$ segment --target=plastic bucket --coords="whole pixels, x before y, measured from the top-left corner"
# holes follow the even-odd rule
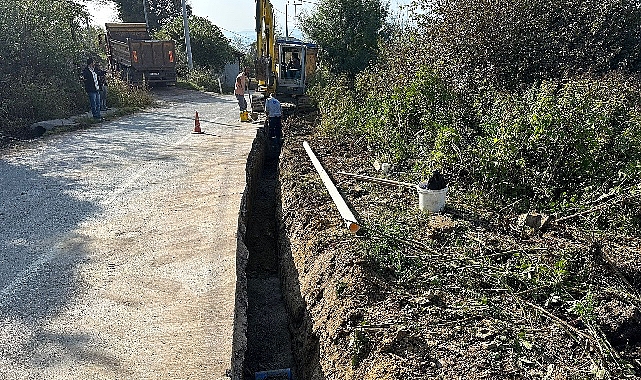
[[[417,190],[419,197],[419,206],[418,206],[420,210],[434,213],[441,212],[445,205],[446,197],[448,188],[437,190],[424,189],[417,185]]]

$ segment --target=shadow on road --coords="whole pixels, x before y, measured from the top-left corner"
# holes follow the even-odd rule
[[[3,360],[0,366],[0,375],[5,372],[7,363],[12,367],[11,371],[21,374],[39,372],[38,367],[43,368],[55,364],[56,357],[73,357],[77,360],[117,370],[119,365],[114,359],[84,345],[89,338],[70,331],[48,331],[47,323],[68,309],[75,297],[87,289],[78,273],[78,265],[87,259],[86,238],[74,232],[83,221],[98,212],[98,205],[78,199],[72,195],[83,189],[75,181],[43,175],[32,169],[0,159],[0,273],[0,356]]]

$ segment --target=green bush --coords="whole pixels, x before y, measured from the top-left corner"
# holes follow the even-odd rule
[[[567,78],[588,73],[602,75],[613,70],[641,71],[641,8],[637,0],[591,0],[579,1],[557,0],[525,1],[503,0],[488,1],[462,0],[435,1],[430,0],[415,0],[415,4],[426,10],[415,14],[415,21],[421,28],[415,48],[426,52],[421,62],[441,62],[449,78],[461,85],[482,88],[490,86],[513,90],[547,79]]]
[[[229,39],[225,37],[220,28],[210,22],[208,19],[192,15],[189,19],[190,42],[193,62],[194,66],[220,72],[224,69],[225,64],[233,60],[233,53]],[[156,39],[172,39],[176,41],[178,54],[178,61],[177,63],[179,74],[187,74],[187,60],[184,33],[184,21],[182,17],[175,17],[168,21],[154,36]]]
[[[17,120],[29,121],[34,120],[42,120],[48,118],[57,118],[67,116],[71,110],[77,110],[79,106],[78,101],[78,97],[74,95],[73,87],[66,84],[60,83],[60,78],[50,77],[41,74],[36,76],[25,76],[16,78],[12,86],[8,86],[3,92],[7,96],[4,110],[7,116]],[[77,90],[81,90],[78,83]]]
[[[89,56],[97,56],[93,32],[82,26],[88,14],[83,6],[68,1],[54,0],[46,3],[30,0],[20,1],[8,0],[0,3],[0,100],[0,133],[8,135],[20,136],[26,133],[26,126],[37,121],[71,116],[87,109],[87,101],[79,76],[81,63]]]
[[[523,93],[491,90],[478,94],[457,91],[440,77],[437,70],[420,66],[415,73],[396,74],[388,83],[389,87],[379,85],[386,74],[373,68],[357,76],[355,89],[351,90],[345,78],[327,77],[313,92],[323,114],[322,131],[339,136],[346,132],[366,137],[373,154],[407,169],[413,179],[426,178],[435,168],[443,171],[456,186],[484,203],[499,208],[520,198],[522,207],[553,211],[569,206],[582,207],[605,193],[621,191],[641,182],[641,83],[625,75],[613,73],[605,77],[552,80],[533,85]]]
[[[218,77],[211,69],[201,68],[195,68],[190,72],[183,77],[189,82],[194,84],[198,88],[205,91],[212,92],[220,92],[220,87],[217,79]]]
[[[398,162],[410,159],[417,159],[428,158],[437,139],[444,131],[448,131],[453,122],[451,108],[454,97],[445,84],[440,79],[434,70],[424,67],[416,72],[411,78],[405,78],[405,83],[393,87],[386,91],[368,92],[369,84],[380,79],[375,77],[371,78],[363,76],[359,79],[356,92],[361,94],[368,93],[362,102],[365,119],[363,129],[368,137],[371,145],[380,152],[386,152],[387,159]]]
[[[129,109],[134,108],[143,108],[152,105],[154,101],[150,92],[145,87],[133,86],[118,78],[111,78],[109,82],[108,94],[107,97],[108,105],[114,107]]]
[[[359,128],[359,123],[363,117],[358,111],[359,110],[353,90],[350,89],[350,84],[346,76],[338,76],[325,70],[321,70],[311,79],[308,93],[313,100],[317,105],[323,116],[321,120],[321,130],[328,135],[339,136],[344,133],[360,133]]]
[[[383,0],[319,0],[314,12],[310,14],[303,14],[300,19],[301,28],[305,35],[323,47],[319,52],[319,58],[323,65],[334,73],[354,76],[369,65],[377,57],[379,40],[384,37],[384,28],[389,6]]]
[[[616,75],[605,78],[549,81],[533,86],[524,94],[488,93],[483,96],[490,101],[476,102],[480,133],[463,140],[465,144],[458,147],[459,154],[449,162],[458,162],[469,175],[471,184],[490,193],[514,197],[525,194],[537,206],[553,206],[560,202],[574,202],[607,192],[611,189],[636,183],[641,179],[641,100],[639,84]],[[453,155],[451,149],[443,155]]]

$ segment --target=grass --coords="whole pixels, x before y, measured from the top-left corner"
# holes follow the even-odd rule
[[[176,85],[177,88],[185,89],[189,90],[202,91],[204,90],[204,88],[191,81],[180,78],[177,82]]]

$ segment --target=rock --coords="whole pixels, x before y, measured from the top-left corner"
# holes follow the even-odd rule
[[[487,340],[491,338],[495,335],[495,332],[488,328],[480,328],[477,332],[475,336],[477,338],[481,340]]]
[[[522,214],[517,218],[517,227],[522,228],[528,227],[533,229],[537,231],[542,228],[545,227],[550,220],[550,216],[545,214],[533,213],[528,213]]]

